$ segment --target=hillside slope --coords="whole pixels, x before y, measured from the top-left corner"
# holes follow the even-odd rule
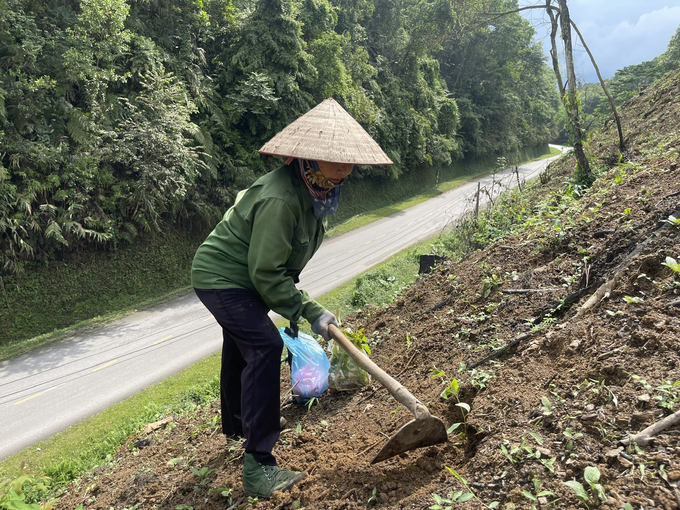
[[[190,508],[425,509],[434,504],[433,493],[448,499],[452,490],[476,494],[462,508],[530,508],[539,491],[549,491],[535,502],[539,507],[585,508],[565,481],[575,480],[587,487],[590,508],[597,507],[597,497],[583,479],[586,467],[598,468],[603,499],[600,509],[680,507],[680,445],[677,428],[661,432],[650,446],[623,448],[619,441],[680,409],[680,317],[678,309],[679,274],[663,263],[668,256],[680,261],[679,227],[663,220],[680,216],[678,161],[680,114],[679,74],[673,74],[621,109],[629,149],[625,162],[618,164],[614,126],[592,139],[590,147],[603,171],[593,186],[577,201],[573,185],[566,193],[564,183],[575,163],[568,156],[550,167],[546,184],[538,184],[545,199],[534,208],[531,222],[522,231],[460,261],[447,261],[419,280],[386,309],[369,309],[343,323],[371,338],[374,361],[400,381],[448,425],[461,422],[447,444],[421,449],[373,466],[370,461],[387,437],[412,417],[378,385],[357,392],[324,395],[309,408],[290,402],[288,376],[284,373],[283,412],[292,428],[284,431],[275,453],[284,467],[306,469],[311,475],[292,491],[253,503],[243,496],[241,482],[242,451],[240,443],[226,443],[216,427],[217,407],[201,410],[196,416],[173,419],[170,424],[130,439],[113,462],[68,488],[57,508]],[[472,409],[466,416],[453,394],[446,400],[439,395],[454,378],[459,384],[458,398]],[[600,285],[613,281],[611,289],[599,298]],[[517,337],[522,339],[510,349],[501,348]],[[493,352],[496,357],[471,368]],[[431,376],[434,366],[445,375]],[[590,297],[598,296],[594,306],[587,304]]]

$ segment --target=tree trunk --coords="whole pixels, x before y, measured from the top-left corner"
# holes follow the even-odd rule
[[[559,54],[556,42],[558,27],[558,21],[556,15],[550,5],[551,0],[546,0],[546,9],[551,21],[551,32],[550,36],[551,44],[551,48],[550,53],[554,72],[556,76],[559,93],[562,100],[566,95],[565,86],[562,79],[558,56]]]
[[[586,138],[580,121],[576,77],[574,68],[572,42],[571,37],[571,23],[567,4],[567,0],[558,0],[560,11],[559,15],[561,28],[561,34],[564,42],[567,79],[567,86],[566,103],[567,113],[571,121],[570,124],[573,131],[572,136],[578,166],[585,176],[590,173],[590,167],[583,146],[583,142]]]

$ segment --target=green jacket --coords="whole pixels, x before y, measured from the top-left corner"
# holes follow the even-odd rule
[[[217,289],[240,288],[252,290],[261,296],[269,308],[289,320],[297,321],[301,316],[312,323],[326,310],[305,292],[296,288],[300,273],[319,247],[324,237],[326,221],[316,218],[309,193],[300,175],[292,167],[284,166],[259,178],[252,186],[238,194],[235,202],[196,252],[191,269],[192,287],[202,289]]]

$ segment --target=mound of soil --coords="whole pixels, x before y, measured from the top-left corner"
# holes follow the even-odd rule
[[[288,423],[274,452],[283,467],[307,471],[309,476],[290,491],[276,494],[269,500],[251,501],[241,492],[242,443],[227,441],[219,431],[219,405],[149,427],[124,445],[112,462],[67,488],[56,508],[220,509],[228,508],[387,509],[426,509],[435,503],[433,495],[455,500],[448,506],[471,508],[586,508],[565,482],[576,480],[585,487],[588,508],[680,508],[680,447],[678,427],[660,432],[648,446],[624,445],[621,441],[680,409],[680,317],[678,298],[680,275],[665,264],[667,256],[680,261],[679,228],[664,220],[680,216],[678,166],[680,87],[677,73],[622,108],[628,153],[619,165],[614,125],[610,125],[591,142],[590,149],[604,171],[578,202],[564,193],[564,181],[573,173],[574,161],[570,156],[551,166],[541,187],[546,200],[536,207],[533,227],[458,261],[443,261],[386,308],[366,310],[345,320],[343,326],[362,331],[371,340],[373,360],[412,392],[448,427],[457,424],[447,443],[412,451],[374,465],[369,462],[391,434],[414,417],[377,383],[360,391],[325,394],[311,407],[291,402],[289,374],[282,374],[282,409]],[[601,490],[590,487],[583,477],[587,467],[599,470]],[[455,503],[456,491],[476,496],[466,502]],[[446,387],[457,391],[443,398]]]

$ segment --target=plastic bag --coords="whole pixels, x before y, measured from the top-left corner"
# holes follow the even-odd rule
[[[331,390],[340,391],[348,391],[361,388],[370,384],[371,380],[370,375],[363,369],[355,363],[342,347],[335,341],[330,341],[331,357],[328,378],[328,386]],[[363,330],[356,334],[346,332],[346,336],[359,350],[364,350],[364,341]]]
[[[299,332],[297,337],[292,337],[286,332],[286,328],[281,327],[279,331],[286,347],[292,356],[291,365],[291,374],[292,392],[296,401],[303,403],[314,397],[319,397],[328,387],[328,374],[330,363],[326,353],[319,343],[309,335]]]

